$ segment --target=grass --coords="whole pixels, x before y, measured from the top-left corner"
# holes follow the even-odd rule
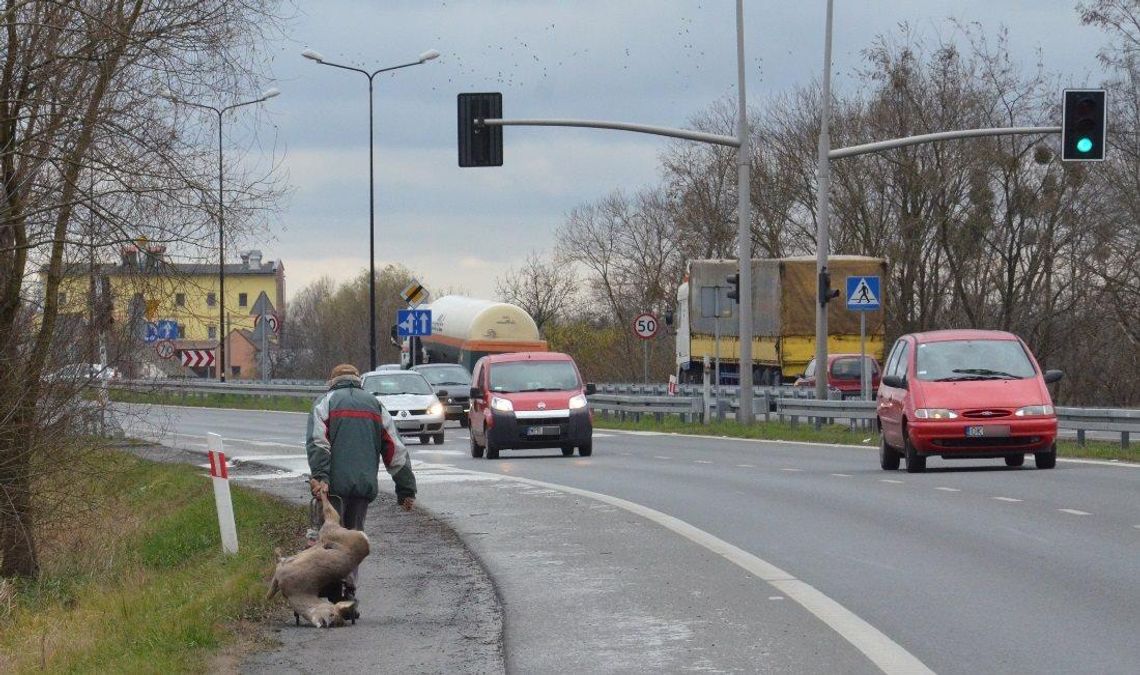
[[[877,446],[878,435],[868,430],[851,431],[846,425],[828,425],[816,430],[812,424],[803,422],[796,426],[775,421],[744,426],[730,420],[705,425],[698,422],[683,422],[677,416],[665,416],[661,422],[646,414],[638,421],[623,421],[595,414],[595,427],[609,429],[720,436],[740,438]],[[291,397],[263,397],[234,394],[212,394],[200,396],[171,393],[145,393],[112,391],[112,400],[127,402],[266,410],[309,412],[312,402],[307,399]],[[1058,443],[1059,456],[1064,457],[1127,461],[1140,463],[1140,445],[1134,442],[1126,451],[1117,442],[1089,440],[1083,448],[1073,440],[1062,439]]]
[[[596,428],[719,436],[738,438],[778,440],[835,444],[859,445],[877,448],[879,440],[877,432],[864,429],[852,431],[846,425],[826,425],[817,430],[812,424],[804,423],[794,426],[777,422],[758,422],[749,426],[742,425],[732,420],[715,421],[707,425],[697,422],[682,422],[679,417],[667,416],[660,422],[648,415],[637,421],[620,421],[614,418],[595,415],[594,422]],[[1140,463],[1140,445],[1133,442],[1126,451],[1116,442],[1088,440],[1084,446],[1079,446],[1075,440],[1062,439],[1058,443],[1058,455],[1062,457],[1128,461]]]
[[[0,583],[0,672],[206,672],[213,669],[212,659],[247,633],[238,627],[263,618],[270,605],[264,599],[276,547],[293,548],[305,517],[301,509],[236,486],[232,491],[240,548],[239,555],[225,556],[221,550],[212,486],[199,469],[183,465],[157,464],[108,450],[104,461],[110,470],[98,479],[76,473],[77,491],[86,490],[100,501],[82,520],[40,535],[42,572],[37,580]]]
[[[293,412],[310,412],[315,398],[311,399],[302,397],[282,396],[255,396],[244,394],[225,394],[221,393],[197,394],[190,394],[175,392],[140,392],[110,389],[109,398],[114,402],[129,403],[189,406],[196,407],[227,408],[250,410],[267,410]]]

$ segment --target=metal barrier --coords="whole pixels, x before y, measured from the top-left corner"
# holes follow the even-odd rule
[[[1121,436],[1120,444],[1122,449],[1129,449],[1131,432],[1140,432],[1140,410],[1128,409],[1084,408],[1060,407],[1056,409],[1059,428],[1076,430],[1078,445],[1085,446],[1085,431],[1119,432]]]
[[[598,393],[589,397],[591,408],[604,414],[615,414],[621,419],[640,419],[642,414],[653,414],[658,421],[668,414],[681,415],[683,420],[709,422],[715,417],[722,418],[738,408],[738,386],[721,386],[720,406],[710,397],[706,400],[701,385],[678,385],[678,395],[667,395],[667,385],[617,384],[598,384]],[[817,428],[828,421],[843,419],[853,428],[859,423],[866,423],[876,418],[876,402],[855,399],[822,401],[814,399],[814,390],[785,386],[754,388],[754,413],[768,421],[773,412],[782,423],[788,417],[794,426],[801,417],[812,419]],[[277,396],[314,398],[327,390],[324,384],[293,383],[221,382],[202,379],[155,379],[111,382],[111,388],[145,392],[165,390],[196,394],[227,393],[257,396]],[[1076,430],[1078,444],[1084,445],[1086,431],[1120,433],[1122,449],[1129,448],[1131,433],[1140,433],[1140,409],[1058,407],[1056,411],[1059,429]]]

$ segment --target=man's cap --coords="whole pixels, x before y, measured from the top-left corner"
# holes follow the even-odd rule
[[[358,369],[352,364],[343,363],[336,366],[332,369],[330,376],[330,380],[345,375],[351,375],[359,377],[360,374]]]

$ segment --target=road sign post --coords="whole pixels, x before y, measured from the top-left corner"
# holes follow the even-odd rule
[[[657,317],[653,314],[648,312],[644,312],[635,317],[633,324],[634,335],[643,340],[643,383],[648,384],[648,356],[649,340],[656,336],[659,328],[659,323]]]
[[[210,473],[213,485],[223,551],[228,554],[236,554],[238,550],[238,542],[227,468],[223,442],[221,436],[215,433],[208,433],[208,456],[210,464]]]
[[[860,386],[861,397],[865,400],[870,400],[870,378],[867,366],[865,338],[866,332],[866,312],[881,309],[881,279],[877,276],[849,276],[846,283],[847,310],[860,312]],[[817,365],[817,373],[821,366]],[[827,372],[825,364],[823,372]]]

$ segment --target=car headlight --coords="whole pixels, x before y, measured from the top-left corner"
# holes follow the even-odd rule
[[[513,412],[513,406],[510,400],[498,397],[492,397],[491,402],[491,406],[494,410],[502,412]]]
[[[915,410],[915,417],[918,419],[932,419],[936,420],[951,419],[959,418],[959,415],[951,410],[947,409],[929,409],[921,408]]]
[[[427,409],[428,414],[435,415],[442,414],[444,409],[442,404],[438,400],[430,405]]]
[[[1045,416],[1054,414],[1054,407],[1051,405],[1033,405],[1020,408],[1013,414],[1020,417],[1031,416]]]
[[[568,405],[570,409],[578,409],[585,408],[588,403],[586,396],[583,394],[577,394],[569,399],[569,403]]]

